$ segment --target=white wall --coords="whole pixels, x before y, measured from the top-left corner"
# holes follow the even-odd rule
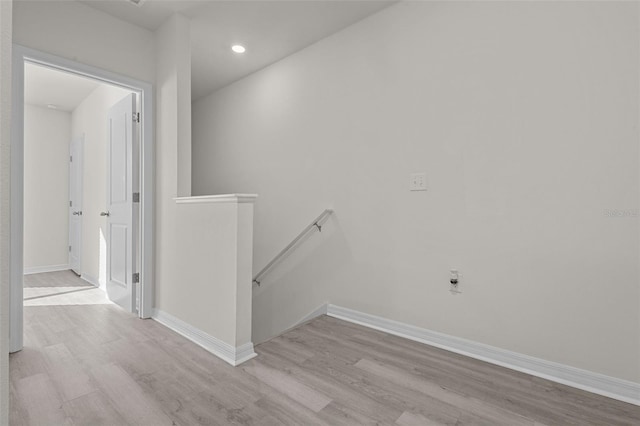
[[[153,33],[149,31],[113,17],[103,12],[74,1],[60,0],[22,1],[15,4],[13,16],[13,41],[18,44],[103,69],[121,74],[147,82],[153,82],[155,77],[155,54]]]
[[[69,146],[71,135],[71,116],[69,112],[55,110],[33,105],[25,105],[24,123],[24,269],[68,265],[68,252]]]
[[[156,181],[156,207],[155,226],[156,236],[155,268],[156,274],[155,307],[183,320],[190,308],[189,303],[183,303],[182,295],[185,291],[184,287],[178,284],[182,282],[180,271],[176,270],[177,218],[177,209],[174,199],[179,193],[179,178],[178,166],[180,158],[178,154],[182,138],[186,133],[190,134],[191,121],[179,112],[185,104],[191,104],[190,97],[186,98],[182,97],[179,90],[190,80],[190,63],[185,60],[185,52],[189,52],[189,27],[187,19],[180,15],[175,15],[157,30],[156,35],[157,58],[158,62],[156,79],[158,83],[156,125],[157,130]],[[182,192],[180,195],[192,195]]]
[[[12,20],[12,0],[0,1],[0,425],[8,425],[9,399],[9,297],[10,277],[9,270],[10,240],[9,236],[10,232],[10,136],[11,114]]]
[[[107,117],[110,108],[131,92],[126,90],[105,84],[101,84],[71,113],[71,133],[74,140],[84,135],[84,146],[82,218],[82,248],[81,271],[82,276],[95,284],[99,284],[104,289],[106,285],[106,247],[104,237],[106,230],[106,219],[100,216],[100,212],[106,211],[107,189],[107,172],[106,167],[108,148]]]
[[[324,208],[334,207],[337,218],[267,279],[254,299],[254,341],[262,340],[299,319],[325,301],[448,334],[628,380],[640,382],[640,344],[638,118],[639,32],[637,3],[579,2],[402,2],[193,104],[193,194],[248,192],[261,194],[256,206],[254,272],[261,268]],[[408,192],[409,173],[426,171],[429,191]],[[448,292],[448,269],[457,267],[464,275],[457,297]],[[625,211],[626,217],[610,217],[611,210]]]

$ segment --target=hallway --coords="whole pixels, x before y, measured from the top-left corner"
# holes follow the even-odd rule
[[[342,425],[366,424],[429,425],[630,425],[640,423],[640,408],[464,357],[325,316],[316,319],[257,347],[258,357],[238,367],[234,368],[153,320],[140,320],[100,297],[100,292],[68,271],[25,276],[25,349],[10,358],[11,388],[10,425],[240,425],[319,424]]]

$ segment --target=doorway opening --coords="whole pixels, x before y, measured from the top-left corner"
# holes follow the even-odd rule
[[[14,46],[13,71],[14,76],[11,175],[11,310],[10,314],[11,353],[23,348],[23,306],[76,303],[114,303],[143,319],[152,315],[153,173],[151,87],[152,85],[20,46]],[[40,277],[34,275],[24,279],[24,274],[40,273]],[[107,298],[93,290],[106,291]],[[46,277],[53,285],[43,284]]]
[[[139,246],[139,233],[135,232],[139,221],[132,200],[132,193],[137,192],[137,166],[133,160],[138,151],[139,127],[133,116],[139,108],[136,93],[123,88],[27,62],[25,66],[24,151],[24,203],[23,260],[26,275],[70,270],[85,281],[105,291],[109,299],[128,311],[137,313],[139,296],[131,291],[136,290],[130,277],[139,267],[134,248]],[[42,277],[31,277],[24,282],[25,303],[51,303],[59,299]],[[41,295],[41,288],[32,286],[32,282],[42,282],[51,298]],[[69,290],[53,273],[51,282],[62,284],[61,293],[66,295]],[[129,217],[114,224],[117,203],[120,213]],[[112,194],[116,195],[124,204],[114,202]],[[122,242],[118,238],[123,230],[126,234]]]

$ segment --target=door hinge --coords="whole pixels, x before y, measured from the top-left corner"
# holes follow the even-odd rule
[[[138,123],[140,122],[140,114],[139,112],[137,113],[133,113],[132,119],[133,117],[133,122]]]
[[[72,206],[72,202],[70,199],[69,204],[69,206],[72,207],[73,205]]]
[[[138,192],[134,192],[133,195],[133,202],[135,203],[139,203],[140,201],[140,193]]]
[[[134,273],[133,276],[133,283],[139,283],[140,281],[140,274],[138,273]]]
[[[71,252],[72,248],[71,244],[69,247],[69,252]]]
[[[73,156],[70,156],[70,162],[73,162]]]

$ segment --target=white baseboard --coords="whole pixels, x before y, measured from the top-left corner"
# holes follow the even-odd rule
[[[313,319],[319,316],[328,314],[327,313],[329,304],[325,302],[317,308],[308,314],[303,318],[296,324],[296,327]]]
[[[89,275],[85,274],[81,274],[80,278],[89,283],[99,288],[100,287],[98,279]]]
[[[317,317],[327,314],[328,303],[326,302],[321,305],[306,315],[302,318],[296,321],[289,327],[265,339],[256,339],[254,335],[253,339],[256,344],[261,344],[266,342],[287,332]]]
[[[569,366],[494,347],[480,343],[444,334],[330,304],[327,309],[327,315],[429,345],[525,373],[559,383],[636,405],[640,405],[640,384]]]
[[[40,273],[55,272],[60,271],[69,270],[70,268],[69,264],[62,264],[58,265],[51,265],[35,267],[24,267],[24,275],[35,274]]]
[[[236,347],[230,345],[165,312],[155,309],[151,318],[195,343],[233,366],[237,366],[257,356],[254,350],[252,342]]]

